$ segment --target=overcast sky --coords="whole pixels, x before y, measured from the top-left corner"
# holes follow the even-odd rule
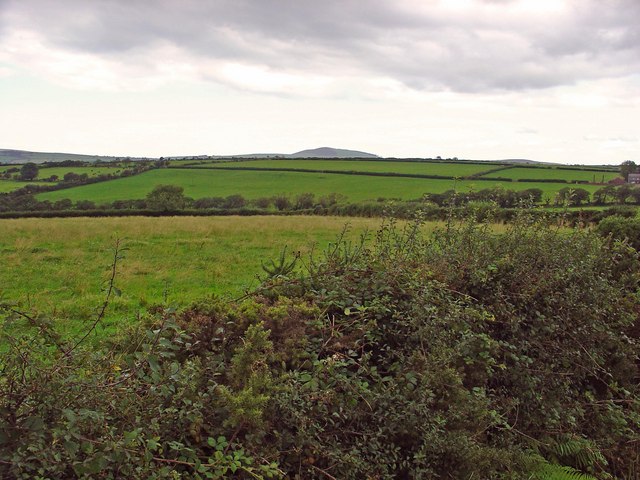
[[[112,155],[155,156],[267,152],[288,153],[321,146],[356,149],[393,157],[452,157],[482,159],[525,158],[566,163],[609,164],[640,157],[640,0],[86,0],[0,0],[0,148]]]

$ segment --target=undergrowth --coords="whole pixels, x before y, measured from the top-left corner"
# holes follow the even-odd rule
[[[627,244],[580,229],[567,231],[523,217],[498,235],[483,223],[452,220],[434,235],[424,235],[420,221],[401,227],[388,220],[372,238],[354,242],[341,237],[320,255],[307,258],[285,255],[265,265],[266,280],[257,291],[235,302],[211,296],[177,312],[160,306],[141,322],[96,348],[57,335],[52,324],[4,303],[6,353],[0,361],[0,478],[186,478],[390,479],[394,478],[583,480],[639,477],[640,406],[638,398],[638,253]]]

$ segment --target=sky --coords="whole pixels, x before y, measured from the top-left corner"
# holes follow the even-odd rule
[[[387,157],[432,157],[478,159],[521,158],[571,164],[618,164],[625,160],[640,160],[640,0],[93,0],[0,0],[0,148],[122,156],[224,155],[254,153],[287,153],[324,146],[361,150]]]

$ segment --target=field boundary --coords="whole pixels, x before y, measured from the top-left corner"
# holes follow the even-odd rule
[[[495,172],[516,168],[517,166],[500,167],[492,170],[464,176],[455,176],[388,172],[372,172],[349,170],[338,170],[274,167],[234,167],[212,166],[208,167],[195,165],[191,166],[178,166],[173,165],[165,167],[168,169],[183,170],[197,170],[252,171],[288,172],[297,173],[309,173],[339,175],[353,175],[383,177],[418,178],[440,180],[468,180],[489,181],[511,183],[546,183],[575,184],[583,184],[600,185],[581,180],[551,179],[514,179],[506,177],[495,177],[485,176]]]

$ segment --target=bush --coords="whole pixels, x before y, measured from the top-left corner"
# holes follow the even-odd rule
[[[627,242],[637,250],[640,250],[640,220],[636,217],[611,216],[601,220],[597,227],[597,231],[602,235],[606,237],[609,236],[616,240]]]
[[[98,351],[59,337],[44,317],[20,313],[7,304],[3,339],[8,351],[0,360],[0,476],[4,478],[114,478],[427,478],[551,479],[558,473],[636,478],[640,470],[634,451],[639,432],[637,291],[640,268],[637,251],[584,230],[560,231],[522,218],[500,235],[481,224],[449,222],[449,227],[426,237],[419,222],[403,228],[387,222],[372,240],[351,243],[340,239],[321,255],[303,262],[304,270],[291,270],[297,257],[275,261],[259,291],[237,303],[209,297],[179,312],[158,308],[155,315]]]

